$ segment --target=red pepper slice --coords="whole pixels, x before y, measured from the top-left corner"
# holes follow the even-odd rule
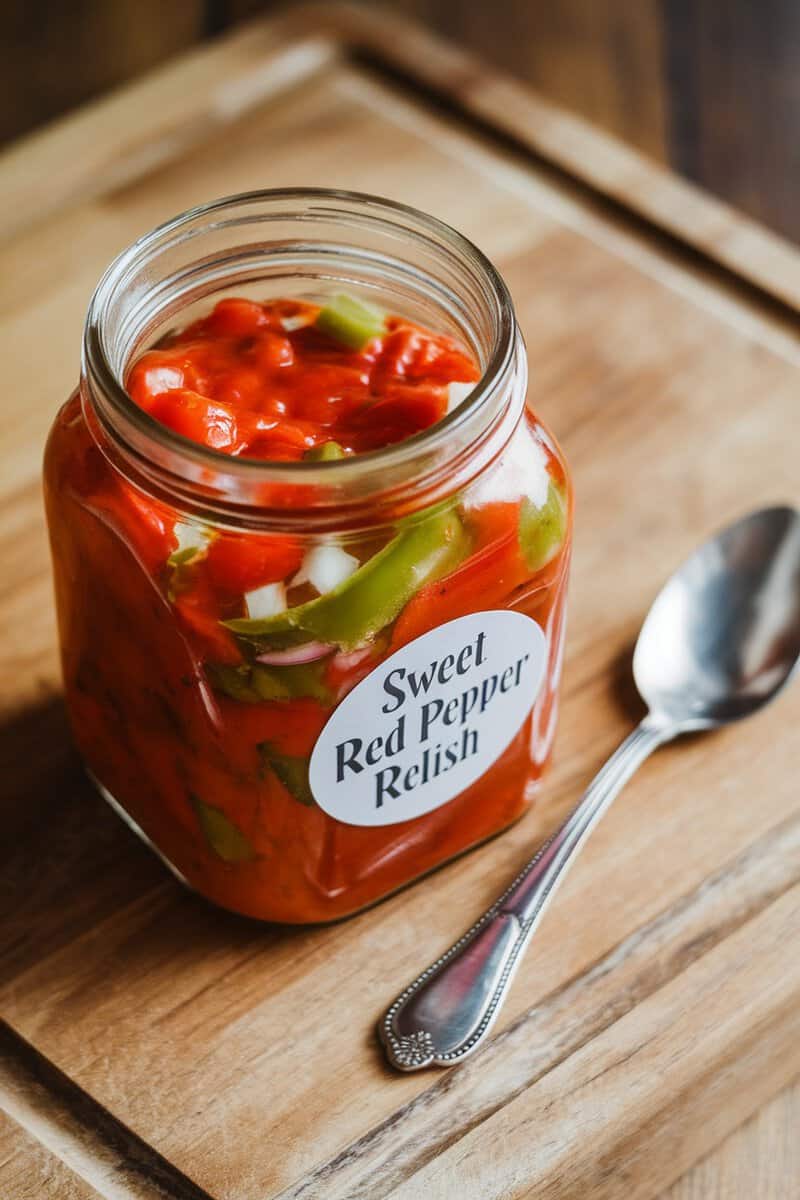
[[[351,432],[344,435],[344,439],[361,451],[392,444],[428,427],[443,417],[447,410],[447,391],[443,385],[406,385],[395,383],[386,387],[386,397],[355,414],[349,423]]]
[[[234,639],[220,622],[221,615],[219,603],[206,574],[200,568],[193,572],[191,586],[174,597],[173,605],[195,649],[201,656],[218,663],[238,665],[243,661],[243,656]]]
[[[453,340],[444,335],[437,335],[408,324],[402,324],[390,332],[382,341],[381,351],[373,376],[373,387],[385,388],[392,379],[422,382],[476,381],[478,377],[477,365],[459,349]]]
[[[235,737],[248,751],[267,739],[283,755],[290,757],[303,757],[311,754],[317,739],[330,715],[330,710],[311,698],[302,697],[278,702],[264,702],[260,704],[245,705],[219,694],[218,702],[229,737]]]
[[[110,519],[110,523],[130,544],[139,559],[152,574],[162,567],[178,544],[173,532],[174,518],[166,509],[122,480],[115,480],[110,487],[94,493],[89,505]]]
[[[209,316],[198,323],[204,332],[215,336],[228,336],[240,338],[251,336],[269,327],[272,322],[263,305],[243,298],[230,297],[219,301]]]
[[[468,522],[480,549],[455,571],[441,579],[423,587],[406,605],[394,627],[391,647],[392,651],[445,622],[475,611],[477,606],[488,609],[502,605],[516,587],[531,576],[522,555],[517,534],[520,501],[491,503],[468,513]]]
[[[150,403],[149,410],[154,418],[186,438],[220,451],[230,451],[238,445],[238,431],[236,415],[231,408],[218,401],[212,401],[194,392],[185,389],[171,391],[155,396]]]
[[[212,582],[221,592],[239,595],[264,585],[282,580],[298,571],[302,560],[302,551],[296,539],[271,535],[245,534],[222,534],[211,543],[208,551],[206,566]]]

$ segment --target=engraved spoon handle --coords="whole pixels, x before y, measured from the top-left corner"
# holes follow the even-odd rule
[[[496,902],[445,954],[425,970],[391,1005],[378,1028],[390,1063],[404,1072],[432,1065],[450,1066],[474,1051],[486,1037],[500,1009],[522,955],[548,903],[590,833],[630,777],[655,748],[677,735],[678,729],[658,724],[648,716],[625,740],[603,766],[563,825],[549,838]]]

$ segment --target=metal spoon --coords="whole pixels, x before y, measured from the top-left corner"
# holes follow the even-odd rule
[[[748,716],[770,702],[787,682],[800,656],[800,511],[778,506],[749,514],[700,547],[671,578],[656,599],[641,630],[633,660],[634,679],[649,712],[598,773],[575,810],[478,922],[446,953],[421,974],[389,1008],[378,1029],[390,1062],[403,1071],[456,1063],[480,1046],[497,1016],[526,947],[550,899],[593,828],[630,777],[655,748],[686,732],[712,729]]]

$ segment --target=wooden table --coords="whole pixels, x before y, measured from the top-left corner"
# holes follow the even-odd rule
[[[6,1020],[0,1044],[0,1196],[324,1200],[548,1197],[634,1200],[658,1195],[800,1073],[800,796],[796,785],[800,688],[749,725],[660,751],[602,824],[536,938],[490,1045],[451,1073],[395,1076],[384,1065],[371,1026],[389,999],[475,915],[562,816],[634,717],[628,655],[642,616],[665,575],[705,535],[751,506],[797,498],[800,255],[788,245],[447,46],[367,11],[325,6],[256,25],[184,60],[10,150],[2,164],[0,274],[4,373],[0,615],[2,626],[0,1009]],[[484,247],[509,280],[529,346],[534,403],[561,438],[574,469],[579,505],[563,708],[556,759],[539,807],[508,834],[362,916],[328,929],[264,928],[211,909],[180,888],[89,790],[70,746],[60,702],[49,576],[38,481],[42,444],[55,409],[75,381],[82,318],[93,283],[114,252],[162,218],[219,193],[286,184],[347,186],[407,200],[454,223]],[[673,1197],[737,1196],[699,1168],[676,1187]],[[771,1140],[751,1127],[744,1151]],[[789,1192],[800,1186],[796,1155]]]
[[[800,176],[796,157],[800,94],[794,83],[800,47],[796,0],[735,0],[697,5],[680,0],[504,0],[500,21],[495,6],[480,0],[364,0],[409,15],[523,80],[563,107],[581,115],[796,242],[800,242]],[[158,0],[75,0],[71,4],[50,5],[46,21],[25,20],[23,2],[14,5],[19,19],[7,22],[0,45],[0,76],[12,101],[0,106],[0,142],[16,137],[162,62],[194,42],[218,34],[247,15],[278,10],[294,0],[179,0],[167,5]]]

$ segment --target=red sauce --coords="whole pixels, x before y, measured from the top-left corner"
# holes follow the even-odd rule
[[[448,383],[478,381],[478,364],[448,337],[431,333],[392,315],[385,320],[385,331],[356,350],[315,327],[319,307],[295,301],[274,301],[262,304],[242,299],[224,299],[210,313],[143,355],[129,372],[127,387],[133,399],[156,419],[191,440],[231,455],[273,460],[299,460],[315,448],[334,442],[348,455],[382,447],[413,435],[440,420],[448,410]]]

